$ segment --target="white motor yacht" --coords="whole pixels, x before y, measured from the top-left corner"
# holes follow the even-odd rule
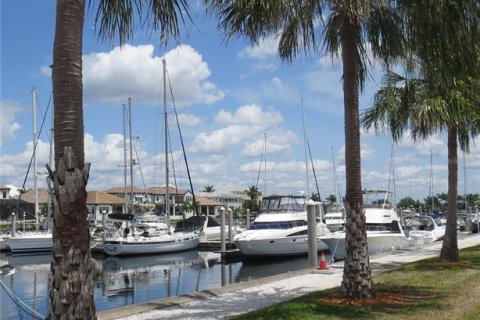
[[[346,214],[345,213],[345,209],[343,205],[333,204],[335,205],[331,206],[325,214],[325,223],[328,229],[333,232],[343,230],[344,227]]]
[[[387,197],[385,197],[383,204],[377,201],[376,204],[365,202],[364,209],[366,220],[366,228],[368,248],[368,253],[372,254],[390,251],[404,247],[408,244],[406,235],[400,222],[400,219],[394,208],[387,202]],[[345,259],[346,255],[345,244],[346,234],[344,230],[329,233],[327,236],[321,236],[320,239],[326,243],[333,258],[337,260]],[[382,190],[365,190],[364,194],[373,194],[386,193],[388,196],[388,191]]]
[[[445,236],[445,226],[436,222],[431,216],[417,216],[407,222],[407,226],[411,229],[408,233],[408,239],[414,243],[412,244],[425,244],[440,240]]]
[[[248,230],[242,232],[234,237],[234,242],[237,247],[244,256],[280,256],[308,254],[308,232],[306,198],[303,196],[281,195],[271,195],[263,198],[260,213],[256,218]],[[329,233],[325,224],[320,221],[321,215],[317,215],[317,224],[316,229],[317,237]],[[316,246],[319,251],[327,250],[329,248],[319,239]],[[320,211],[323,206],[319,205]]]

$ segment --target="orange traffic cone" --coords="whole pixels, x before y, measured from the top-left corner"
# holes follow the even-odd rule
[[[320,262],[319,264],[319,268],[317,269],[322,270],[328,270],[327,262],[326,262],[324,253],[322,251],[321,256]]]

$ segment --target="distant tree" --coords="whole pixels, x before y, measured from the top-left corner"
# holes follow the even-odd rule
[[[210,193],[215,192],[215,189],[213,185],[206,185],[202,191],[202,192],[206,192]]]
[[[439,198],[434,195],[433,196],[429,196],[425,198],[424,197],[425,208],[427,211],[431,211],[436,208],[436,209],[440,209],[442,208],[442,204],[440,202]]]
[[[312,193],[310,197],[311,200],[317,202],[321,202],[321,198],[319,194],[317,193]]]
[[[337,202],[337,199],[335,195],[331,194],[325,199],[328,201],[328,202],[332,204]]]
[[[246,191],[245,189],[246,194],[250,197],[250,209],[252,212],[256,210],[255,206],[259,203],[258,199],[261,194],[261,192],[259,191],[257,186],[253,185],[252,184]]]
[[[193,203],[189,201],[186,201],[181,204],[180,208],[182,212],[191,212],[193,209]]]
[[[402,198],[397,204],[397,207],[402,208],[414,208],[416,209],[421,207],[421,203],[417,200],[412,199],[414,198],[408,197],[404,197],[406,198]]]

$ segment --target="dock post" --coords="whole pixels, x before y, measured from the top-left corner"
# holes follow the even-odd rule
[[[229,218],[228,227],[228,239],[229,245],[231,245],[233,241],[233,229],[232,231],[233,225],[233,213],[231,208],[230,207],[227,209],[228,213],[228,220]]]
[[[248,230],[250,226],[250,209],[246,209],[246,217],[245,226],[245,230]]]
[[[221,252],[222,256],[226,250],[225,237],[225,208],[223,207],[220,208],[221,223],[220,238],[221,246],[220,250],[222,253]]]
[[[316,219],[316,204],[311,200],[307,201],[308,231],[308,255],[309,263],[310,267],[316,267],[318,264],[317,239],[316,234],[316,228],[317,224]]]
[[[12,212],[12,222],[11,233],[12,237],[15,237],[16,233],[16,213],[14,212]]]

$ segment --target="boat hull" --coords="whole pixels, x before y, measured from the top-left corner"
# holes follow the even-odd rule
[[[299,255],[308,254],[308,236],[295,236],[293,237],[261,239],[257,239],[239,240],[235,241],[236,246],[244,256],[276,256]],[[328,246],[322,241],[318,239],[317,244],[317,251],[324,251],[328,250]]]
[[[409,246],[407,240],[403,233],[374,233],[368,234],[367,232],[368,252],[369,255],[385,252],[390,252],[399,249]],[[345,241],[345,232],[338,232],[330,235],[321,237],[321,240],[327,245],[332,256],[336,260],[342,260],[346,258]]]
[[[183,251],[193,249],[197,247],[199,243],[199,238],[198,236],[185,239],[165,239],[157,241],[151,240],[147,238],[136,241],[123,241],[119,240],[111,241],[106,241],[103,246],[104,252],[108,255],[114,256],[121,255],[127,255],[150,254]]]
[[[9,238],[8,239],[8,245],[10,249],[13,254],[17,253],[26,253],[47,252],[52,250],[53,244],[52,234],[50,233],[48,234],[43,234],[35,235],[37,234],[25,235],[21,235]]]

